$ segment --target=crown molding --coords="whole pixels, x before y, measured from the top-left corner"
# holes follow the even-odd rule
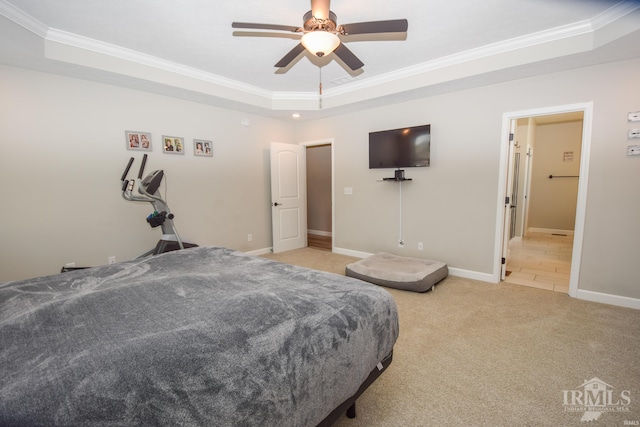
[[[590,20],[586,20],[575,23],[494,43],[458,53],[388,73],[351,83],[346,87],[331,89],[331,95],[343,94],[358,89],[363,89],[388,83],[459,65],[508,53],[531,47],[555,42],[592,33],[594,29]]]
[[[340,96],[355,92],[385,85],[462,65],[539,46],[549,46],[553,44],[572,40],[576,41],[573,54],[598,47],[594,36],[600,31],[640,9],[640,1],[626,0],[615,5],[593,18],[506,40],[465,51],[388,73],[352,82],[347,86],[343,86],[332,88],[326,91],[327,98]],[[635,29],[640,28],[640,21],[635,25]]]
[[[640,9],[640,2],[636,0],[625,0],[618,3],[594,17],[591,21],[595,30],[598,30],[610,24],[623,18],[627,15],[639,9]]]
[[[0,0],[0,14],[10,20],[38,36],[44,38],[49,28],[44,24],[13,5],[4,0]]]
[[[62,44],[83,50],[100,54],[130,62],[158,69],[193,79],[262,97],[271,98],[272,92],[264,89],[210,73],[188,66],[122,47],[53,28],[49,28],[45,37],[46,41]]]

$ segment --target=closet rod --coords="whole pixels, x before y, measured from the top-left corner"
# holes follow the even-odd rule
[[[578,178],[579,176],[575,175],[577,176],[567,176],[549,175],[549,179],[558,178]]]

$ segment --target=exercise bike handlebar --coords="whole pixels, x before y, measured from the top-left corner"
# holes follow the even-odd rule
[[[147,158],[147,154],[144,154],[143,157],[140,169],[139,168],[138,179],[142,179],[143,177],[144,169],[146,164]]]
[[[160,200],[156,196],[149,194],[145,192],[138,196],[133,194],[133,187],[136,180],[130,180],[126,179],[132,165],[135,159],[132,156],[129,160],[127,165],[121,178],[122,184],[122,192],[123,198],[129,201],[150,202],[152,203],[155,200]],[[147,158],[147,154],[144,154],[142,163],[141,167],[139,171],[139,175],[138,182],[140,182],[142,178],[143,173]]]
[[[125,181],[131,167],[134,161],[134,157],[131,157],[127,165],[121,178],[121,181]]]
[[[129,171],[134,161],[134,157],[131,157],[126,167],[121,179],[122,181],[122,194],[123,198],[129,201],[146,202],[152,203],[157,202],[161,203],[163,208],[160,210],[168,211],[170,210],[161,196],[150,193],[142,183],[142,179],[148,155],[144,153],[141,166],[139,170],[138,177],[136,180],[130,180],[126,179]],[[133,194],[134,186],[136,182],[138,185],[138,195]],[[155,171],[159,173],[163,171]]]

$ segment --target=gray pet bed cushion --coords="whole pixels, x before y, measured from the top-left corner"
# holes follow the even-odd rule
[[[448,266],[443,262],[398,256],[393,254],[383,252],[368,257],[346,266],[346,275],[375,284],[387,287],[418,292],[425,292],[448,275]]]

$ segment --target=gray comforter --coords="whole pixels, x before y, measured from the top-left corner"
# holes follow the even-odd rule
[[[392,349],[398,334],[397,308],[391,296],[382,288],[354,279],[283,264],[225,249],[200,247],[129,262],[0,285],[0,425],[97,425],[314,426],[354,392],[368,375]]]

